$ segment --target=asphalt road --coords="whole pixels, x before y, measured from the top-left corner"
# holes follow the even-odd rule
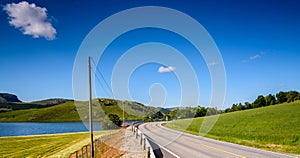
[[[186,158],[232,158],[298,158],[295,156],[263,150],[244,146],[231,143],[224,142],[202,137],[189,134],[177,131],[164,127],[158,122],[154,122],[152,123],[146,123],[139,126],[139,129],[151,139],[156,145],[154,145],[157,150],[155,150],[156,154],[160,157],[169,158],[177,157]]]

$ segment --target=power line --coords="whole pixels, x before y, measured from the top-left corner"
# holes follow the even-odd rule
[[[101,72],[98,68],[94,60],[93,61],[93,57],[92,59],[91,57],[93,65],[95,66],[96,70],[100,75],[106,86],[111,94],[113,95],[112,89],[111,88],[107,82],[106,81],[103,74]],[[96,77],[104,90],[105,91],[106,91],[103,85],[102,85],[100,80],[96,73],[95,72],[96,76]],[[107,92],[105,93],[108,95],[109,95]]]
[[[101,85],[101,81],[97,74],[95,72],[95,76],[100,85],[104,92],[107,96],[110,96],[110,94],[106,89],[102,83]]]

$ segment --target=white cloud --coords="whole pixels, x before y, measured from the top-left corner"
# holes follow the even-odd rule
[[[260,86],[260,88],[265,89],[271,88],[269,86],[263,85],[265,86]]]
[[[285,87],[287,85],[283,84],[280,84],[277,86],[281,87]]]
[[[175,67],[169,66],[170,67],[165,67],[161,66],[160,68],[159,66],[158,72],[162,73],[166,72],[170,72],[175,70]]]
[[[250,60],[254,60],[261,57],[261,55],[257,54],[255,55],[250,57]]]
[[[50,22],[46,21],[48,20],[47,15],[47,9],[36,6],[34,3],[30,4],[25,1],[23,1],[16,4],[17,3],[6,4],[3,9],[6,11],[9,17],[9,24],[17,28],[26,35],[31,35],[35,38],[43,37],[47,39],[47,40],[51,40],[55,39],[56,31],[56,29],[52,26]]]
[[[217,65],[217,62],[212,62],[208,63],[208,66],[213,66]]]
[[[256,55],[251,56],[247,59],[242,60],[243,63],[249,62],[249,61],[258,59],[259,58],[260,58],[266,54],[265,52],[261,52],[258,54],[254,54]]]

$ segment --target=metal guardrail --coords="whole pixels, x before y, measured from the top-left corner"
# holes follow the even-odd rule
[[[149,137],[142,132],[142,131],[138,129],[138,125],[141,125],[139,124],[134,124],[136,125],[132,125],[132,132],[134,132],[136,139],[140,139],[140,145],[143,145],[143,149],[146,150],[146,158],[156,158],[155,153],[154,155],[153,149],[149,141]]]

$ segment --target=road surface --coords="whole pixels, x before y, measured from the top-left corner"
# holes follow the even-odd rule
[[[156,145],[157,150],[155,150],[156,155],[159,155],[159,157],[170,158],[176,157],[185,158],[232,158],[298,158],[295,156],[263,150],[230,143],[224,142],[202,137],[189,134],[177,131],[164,127],[158,122],[154,122],[152,123],[145,123],[139,126],[139,129],[151,139]]]

